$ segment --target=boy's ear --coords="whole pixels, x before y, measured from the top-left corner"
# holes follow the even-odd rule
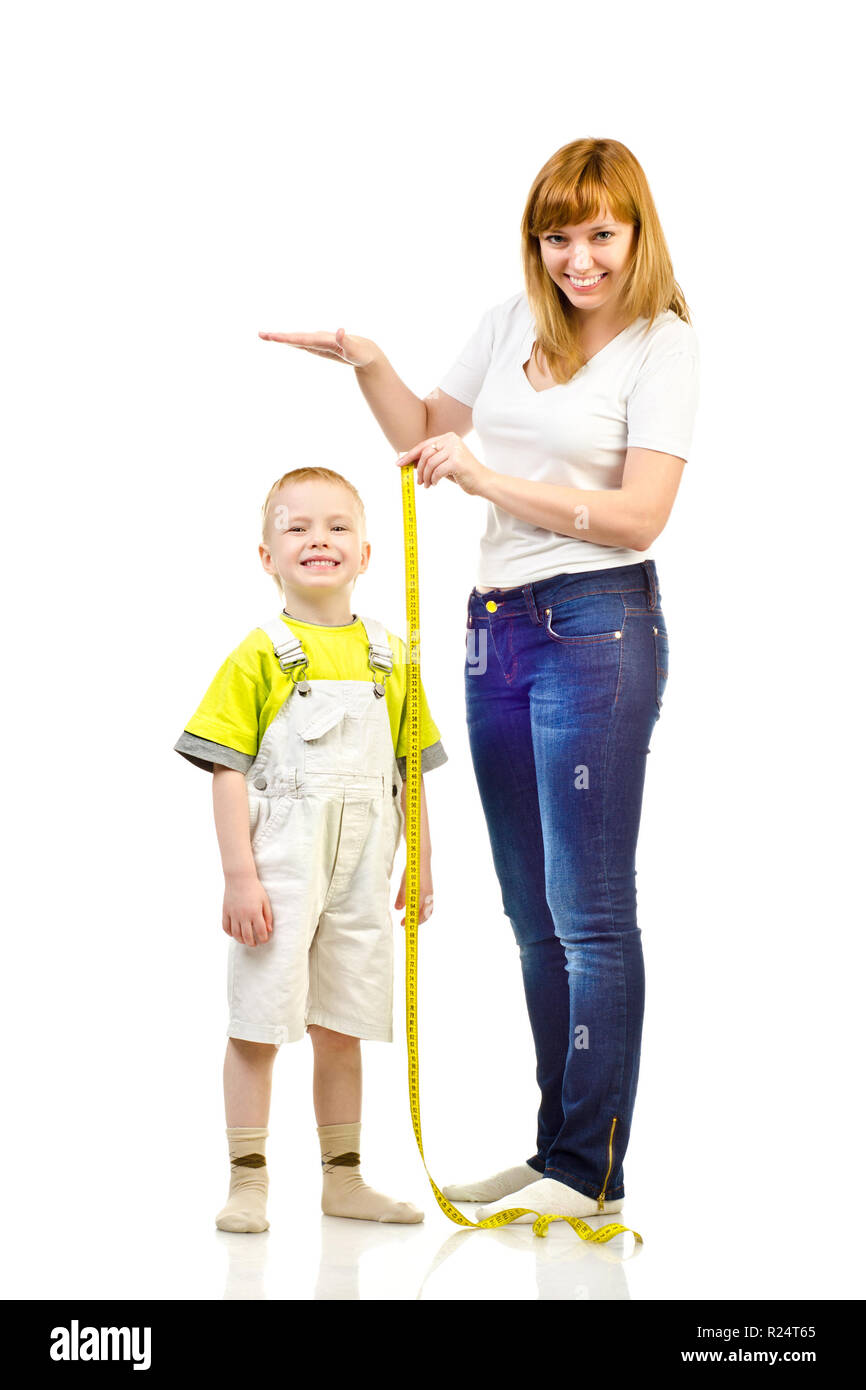
[[[365,572],[368,566],[371,552],[371,544],[367,541],[363,541],[361,548],[361,554],[362,562],[359,569],[359,573]]]
[[[268,547],[264,544],[260,544],[258,550],[263,567],[267,572],[273,574],[274,570],[272,558]]]

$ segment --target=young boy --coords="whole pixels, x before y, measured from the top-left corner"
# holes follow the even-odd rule
[[[392,1042],[393,932],[389,903],[391,870],[405,820],[407,667],[405,644],[377,622],[349,611],[353,586],[370,562],[363,503],[352,483],[327,468],[305,467],[288,472],[273,485],[263,507],[261,562],[280,590],[284,611],[247,636],[224,662],[174,748],[195,765],[213,773],[213,810],[226,885],[221,925],[229,936],[228,993],[230,1016],[224,1071],[225,1110],[231,1169],[229,1196],[215,1223],[222,1231],[265,1231],[268,1178],[265,1155],[273,1062],[279,1047],[310,1034],[314,1052],[313,1098],[322,1155],[322,1211],[329,1215],[385,1222],[420,1223],[424,1214],[410,1203],[393,1200],[367,1186],[360,1174],[361,1038]],[[432,911],[431,849],[422,777],[419,917],[425,921]],[[422,691],[420,724],[423,773],[448,761]],[[405,907],[405,871],[394,907]]]

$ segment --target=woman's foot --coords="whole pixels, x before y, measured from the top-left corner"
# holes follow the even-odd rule
[[[506,1201],[488,1207],[482,1206],[476,1214],[476,1220],[480,1222],[505,1210],[522,1207],[530,1209],[529,1213],[514,1220],[513,1224],[523,1224],[534,1223],[538,1215],[555,1215],[580,1218],[619,1212],[622,1208],[625,1199],[605,1200],[603,1211],[599,1209],[597,1199],[585,1195],[554,1179],[541,1176],[543,1180],[512,1192]]]
[[[476,1202],[494,1202],[510,1193],[543,1179],[545,1174],[537,1172],[525,1162],[484,1180],[460,1184],[450,1184],[442,1188],[443,1195],[453,1201]]]

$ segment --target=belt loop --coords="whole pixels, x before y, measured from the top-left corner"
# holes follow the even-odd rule
[[[649,603],[649,608],[651,611],[655,610],[656,604],[657,590],[654,575],[651,567],[653,561],[645,561],[641,563],[644,569],[650,598]]]
[[[527,609],[534,622],[540,624],[537,607],[535,600],[534,586],[531,582],[523,586],[523,594]]]
[[[474,589],[470,593],[467,603],[467,627],[473,627],[473,620],[471,614],[471,605]]]

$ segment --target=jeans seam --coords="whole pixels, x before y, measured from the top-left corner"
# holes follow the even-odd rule
[[[626,986],[626,971],[622,943],[622,931],[618,931],[609,884],[607,845],[608,813],[608,790],[609,747],[616,715],[612,713],[608,726],[605,748],[602,813],[602,861],[605,867],[604,880],[610,921],[620,954],[619,969],[619,979],[622,983],[622,991]],[[624,1009],[621,1032],[622,1046],[617,1061],[616,1101],[613,1107],[613,1114],[619,1114],[623,1090],[623,1075],[625,1063],[626,1040],[628,1031],[627,1000],[621,995],[618,1001],[619,1007]]]
[[[583,1183],[588,1187],[592,1188],[595,1185],[590,1181],[585,1180],[577,1175],[556,1167],[550,1166],[545,1166],[545,1176],[549,1173],[560,1173],[564,1176]],[[607,1191],[606,1195],[611,1200],[617,1200],[623,1195],[624,1187],[621,1183],[617,1188]],[[598,1186],[597,1190],[591,1193],[580,1193],[592,1199],[597,1199],[602,1189]]]

